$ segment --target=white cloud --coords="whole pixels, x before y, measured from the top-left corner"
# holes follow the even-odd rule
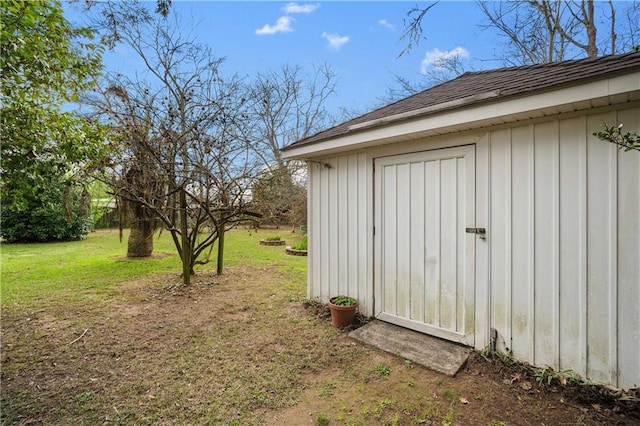
[[[308,4],[300,5],[294,2],[290,2],[282,10],[287,14],[293,14],[297,13],[306,14],[311,13],[317,9],[321,5],[317,3],[315,4]]]
[[[330,47],[334,49],[338,49],[349,41],[349,36],[341,36],[335,33],[331,34],[326,32],[322,32],[322,37],[326,39],[329,43],[329,47]]]
[[[394,25],[390,23],[385,19],[380,19],[379,21],[378,19],[378,24],[386,28],[393,30],[395,29],[395,25]]]
[[[257,35],[268,35],[275,34],[281,32],[290,32],[294,30],[290,27],[293,18],[287,16],[283,16],[277,19],[276,25],[272,26],[266,23],[262,28],[254,30]]]
[[[443,70],[447,67],[444,66],[447,61],[456,60],[460,60],[469,58],[469,52],[462,47],[458,46],[451,50],[442,52],[437,48],[430,51],[426,52],[425,56],[421,63],[421,71],[424,75],[430,67],[437,70]]]

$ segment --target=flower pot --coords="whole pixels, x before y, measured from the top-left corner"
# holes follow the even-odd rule
[[[340,328],[345,327],[351,324],[355,317],[356,312],[358,305],[357,301],[353,306],[342,306],[334,304],[333,302],[338,296],[332,297],[329,301],[329,306],[331,314],[332,325]]]

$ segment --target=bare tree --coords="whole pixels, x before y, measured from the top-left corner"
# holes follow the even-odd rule
[[[282,158],[280,150],[283,146],[310,135],[328,126],[332,120],[326,109],[326,101],[335,94],[336,74],[328,64],[313,67],[312,71],[308,73],[300,66],[283,65],[279,70],[259,73],[249,91],[249,97],[252,101],[250,108],[251,118],[255,124],[253,137],[257,144],[256,149],[264,158],[265,163],[281,168],[286,166],[286,161]]]
[[[284,223],[289,223],[294,231],[298,225],[306,223],[307,204],[306,191],[306,173],[301,162],[288,162],[286,167],[266,169],[262,172],[252,187],[252,192],[254,207],[262,216],[260,223],[273,225],[277,227]]]
[[[377,98],[378,106],[386,105],[420,92],[432,86],[431,80],[420,73],[419,78],[412,80],[406,77],[394,74],[394,84],[387,86],[385,93]]]
[[[83,0],[84,5],[83,12],[88,12],[97,10],[98,14],[93,19],[92,26],[101,33],[101,41],[112,50],[122,39],[121,32],[123,28],[132,25],[139,25],[145,23],[150,23],[154,18],[154,13],[161,17],[168,18],[172,4],[172,0],[155,0],[155,9],[153,13],[148,7],[149,2],[138,0],[127,0],[127,5],[122,5],[120,0]]]
[[[598,52],[596,41],[595,9],[592,1],[570,2],[558,0],[529,0],[520,2],[512,1],[496,3],[477,2],[487,21],[481,26],[486,29],[491,28],[497,29],[506,40],[506,62],[513,65],[545,63],[563,60],[572,46],[592,57],[597,56]]]
[[[287,161],[281,156],[280,148],[329,126],[332,120],[326,109],[326,101],[335,94],[336,74],[328,64],[313,67],[312,72],[307,72],[300,66],[283,65],[279,70],[259,73],[248,91],[251,102],[249,109],[252,123],[254,145],[256,152],[262,159],[265,166],[253,189],[253,194],[265,221],[277,222],[286,218],[293,223],[301,220],[299,212],[306,211],[306,198],[299,197],[301,185],[294,179],[305,163]],[[299,214],[292,214],[295,210]]]
[[[476,2],[487,20],[480,26],[486,29],[495,29],[504,38],[507,49],[500,57],[507,65],[522,65],[553,62],[580,57],[595,57],[599,55],[621,53],[630,51],[637,45],[640,32],[640,8],[637,2],[595,2],[591,0],[509,0],[500,2]],[[423,7],[412,8],[408,15],[410,19],[405,25],[404,38],[409,39],[408,50],[420,41],[422,33],[422,21],[433,4]],[[624,19],[618,19],[620,13]]]
[[[209,262],[214,244],[218,241],[218,273],[222,270],[223,242],[224,232],[251,214],[247,200],[248,186],[254,177],[258,163],[243,124],[248,118],[243,83],[235,77],[225,79],[221,74],[222,59],[214,57],[209,48],[181,35],[176,20],[155,17],[151,20],[120,28],[119,37],[132,48],[146,65],[146,80],[134,80],[118,75],[112,76],[99,95],[89,101],[96,113],[109,120],[122,143],[122,155],[112,161],[111,183],[117,198],[137,204],[152,213],[170,234],[181,258],[183,283],[189,286],[195,265]],[[113,5],[113,13],[125,13],[129,10],[124,5]],[[147,177],[138,179],[145,172]]]

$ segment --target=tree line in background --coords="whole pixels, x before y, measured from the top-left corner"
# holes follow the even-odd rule
[[[492,58],[480,58],[500,61],[503,66],[525,66],[573,59],[631,52],[640,48],[640,2],[630,2],[582,0],[508,0],[504,1],[475,1],[483,17],[483,21],[479,25],[480,30],[495,31],[502,46]],[[410,95],[473,70],[468,68],[463,57],[456,53],[437,60],[433,67],[427,69],[425,77],[417,81],[397,75],[395,86],[389,87],[381,102],[388,103]],[[429,34],[428,20],[430,11],[438,7],[438,2],[417,4],[407,12],[402,37],[405,47],[401,52],[400,56],[417,47]]]
[[[11,1],[2,3],[1,55],[2,207],[1,236],[7,241],[43,241],[80,239],[90,229],[90,195],[86,187],[100,181],[117,200],[120,213],[129,225],[128,257],[151,256],[154,237],[158,230],[169,233],[181,258],[183,282],[188,285],[197,265],[209,262],[217,245],[217,271],[222,273],[225,231],[240,223],[301,224],[306,220],[305,164],[283,159],[279,148],[325,128],[336,120],[325,109],[326,100],[335,95],[336,74],[328,64],[316,66],[311,73],[297,65],[286,65],[250,78],[226,73],[223,59],[214,55],[210,48],[180,32],[180,17],[173,12],[170,0],[152,2],[85,1],[96,19],[90,28],[71,28],[58,1]],[[530,64],[566,59],[568,55],[591,56],[637,45],[637,20],[621,34],[616,26],[621,20],[611,2],[597,5],[602,8],[610,7],[609,21],[602,24],[608,39],[598,38],[593,1],[540,1],[479,3],[489,25],[503,34],[509,46],[504,52],[517,63]],[[137,77],[102,72],[101,54],[121,43],[131,47],[146,67]],[[423,37],[422,21],[434,4],[409,10],[405,34],[410,49]],[[611,127],[608,137],[617,143],[629,143],[630,137]],[[441,68],[452,72],[442,78],[450,78],[464,69],[455,59]],[[633,4],[624,9],[629,21],[638,17],[638,5]],[[417,90],[407,82],[399,81],[406,95]],[[71,105],[82,105],[82,113],[72,110]],[[425,85],[435,83],[427,76]],[[637,138],[630,141],[637,148]]]

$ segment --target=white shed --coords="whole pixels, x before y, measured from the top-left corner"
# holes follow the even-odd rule
[[[299,141],[282,150],[286,157],[308,160],[309,232],[308,297],[325,299],[340,293],[358,297],[362,314],[479,349],[489,346],[493,329],[497,332],[496,347],[534,365],[573,371],[588,379],[622,388],[640,388],[640,151],[623,152],[591,135],[605,125],[624,124],[624,131],[640,132],[640,53],[539,65],[472,72]]]

